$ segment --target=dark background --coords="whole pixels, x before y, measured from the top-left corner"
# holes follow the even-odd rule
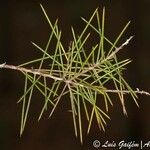
[[[48,38],[48,26],[40,8],[39,3],[41,2],[47,11],[49,16],[53,22],[58,17],[60,21],[60,26],[63,32],[64,43],[67,46],[71,36],[69,33],[71,24],[80,32],[80,31],[83,26],[80,16],[89,17],[97,7],[100,7],[100,11],[104,5],[106,8],[106,34],[113,42],[126,23],[131,19],[131,24],[126,33],[122,38],[124,42],[130,35],[134,35],[134,39],[130,43],[125,49],[123,53],[126,58],[131,58],[133,61],[128,67],[126,76],[132,87],[150,91],[150,65],[150,52],[149,48],[150,30],[150,0],[103,0],[77,0],[73,1],[69,0],[61,0],[25,1],[2,1],[0,5],[0,63],[7,62],[7,64],[12,64],[17,65],[37,57],[39,54],[31,44],[30,41],[34,41],[41,45],[45,45]],[[119,101],[112,107],[109,113],[111,117],[111,121],[109,121],[105,132],[99,132],[98,127],[93,127],[90,134],[84,137],[84,145],[81,147],[79,139],[75,139],[71,115],[67,111],[67,107],[62,104],[50,121],[46,117],[39,122],[37,121],[39,104],[38,103],[38,97],[32,101],[34,105],[30,113],[25,131],[22,137],[20,139],[19,134],[21,111],[21,105],[16,104],[23,91],[23,77],[20,73],[10,70],[0,70],[0,150],[27,150],[59,150],[57,149],[66,150],[86,150],[93,150],[92,142],[97,139],[103,142],[107,140],[116,142],[121,140],[130,141],[138,141],[142,140],[146,142],[150,140],[150,97],[141,94],[138,101],[141,109],[138,109],[132,100],[128,97],[126,104],[127,105],[128,117],[126,117],[122,114],[121,105]]]

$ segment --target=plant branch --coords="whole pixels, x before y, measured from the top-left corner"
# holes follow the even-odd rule
[[[57,20],[55,21],[54,26],[50,20],[45,10],[42,5],[40,5],[51,31],[48,41],[45,48],[43,48],[36,44],[32,42],[33,46],[34,46],[42,53],[42,57],[34,60],[30,61],[18,66],[6,64],[7,63],[0,64],[0,69],[9,69],[19,71],[25,75],[24,93],[18,102],[23,101],[22,106],[22,113],[21,126],[20,133],[22,134],[25,126],[27,117],[29,112],[30,102],[33,94],[34,88],[40,92],[44,98],[44,103],[41,112],[39,116],[39,121],[44,112],[48,110],[49,103],[51,109],[49,117],[53,114],[59,103],[61,99],[64,95],[68,94],[70,98],[69,99],[71,103],[72,114],[75,132],[75,136],[80,135],[81,144],[83,140],[82,138],[83,130],[82,132],[83,125],[82,116],[81,112],[85,112],[87,119],[89,125],[87,131],[89,133],[93,120],[93,117],[96,117],[97,123],[101,129],[105,130],[104,126],[106,125],[105,119],[109,119],[109,116],[107,114],[109,109],[109,105],[113,106],[113,102],[112,102],[110,97],[111,93],[118,94],[118,98],[119,98],[123,107],[123,110],[126,114],[124,99],[124,94],[130,94],[138,107],[137,97],[138,98],[137,94],[142,94],[150,96],[150,93],[137,88],[133,90],[123,77],[123,72],[126,68],[126,65],[132,61],[128,60],[130,59],[118,60],[117,56],[118,52],[122,49],[129,43],[133,36],[129,37],[121,46],[117,46],[118,42],[130,23],[129,21],[112,44],[105,36],[105,9],[103,9],[102,20],[100,24],[98,9],[95,10],[91,17],[88,21],[82,18],[86,24],[84,28],[78,36],[72,27],[71,29],[73,39],[68,49],[69,50],[65,50],[62,42],[61,41],[61,31],[58,27]],[[88,30],[90,28],[92,28],[94,32],[98,33],[99,42],[95,44],[89,49],[89,41],[90,34]],[[23,66],[33,64],[35,63],[39,63],[39,68],[27,68]],[[99,93],[105,106],[104,108],[99,105],[97,97]],[[93,25],[93,19],[96,18],[98,26]],[[46,68],[43,68],[43,64],[48,64]],[[50,54],[50,50],[53,50],[54,54]],[[112,89],[108,88],[108,85],[112,85]],[[110,47],[111,48],[106,51],[105,48]],[[52,82],[46,81],[50,78]],[[86,107],[90,105],[90,108]],[[81,111],[83,107],[84,111]],[[92,40],[95,41],[95,38]],[[108,46],[105,44],[109,44]]]
[[[42,69],[35,69],[31,68],[33,69],[29,69],[22,67],[20,67],[12,65],[8,65],[5,63],[4,63],[0,65],[0,68],[4,68],[9,69],[16,70],[27,73],[31,73],[35,75],[40,75],[41,76],[50,78],[56,80],[62,81],[64,79],[62,78],[57,77],[50,75],[52,74],[45,74],[39,71]]]
[[[65,82],[66,84],[70,84],[78,86],[87,88],[91,89],[95,87],[95,86],[86,85],[81,83],[76,82],[73,80],[71,79],[70,81],[69,79],[67,80],[63,78],[54,76],[49,74],[43,73],[40,71],[43,69],[29,69],[22,67],[20,67],[12,65],[8,65],[5,63],[1,64],[0,63],[0,68],[4,68],[9,69],[16,70],[27,73],[31,73],[35,75],[38,75],[52,79]],[[127,90],[119,90],[107,89],[103,88],[101,89],[103,92],[110,93],[118,93],[122,92],[124,94],[128,94],[131,92]],[[134,92],[138,94],[150,95],[150,93],[142,90],[140,90],[137,88]],[[97,65],[90,67],[85,70],[82,72],[83,74],[87,72],[88,71],[93,70]],[[78,77],[77,75],[76,78]]]

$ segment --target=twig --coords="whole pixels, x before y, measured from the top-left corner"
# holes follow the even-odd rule
[[[71,78],[69,81],[69,79],[67,80],[63,78],[50,75],[50,74],[41,73],[38,69],[28,69],[23,67],[19,67],[12,65],[8,65],[5,63],[1,64],[0,63],[0,68],[4,68],[8,69],[17,70],[22,72],[31,73],[37,75],[38,75],[49,78],[56,80],[63,81],[67,84],[70,83],[74,85],[75,85],[88,88],[93,88],[91,87],[80,83],[74,82]],[[120,90],[106,89],[102,89],[103,92],[112,93],[117,93],[122,92],[124,94],[128,94],[131,92],[127,90]],[[150,97],[150,93],[142,90],[142,91],[137,88],[136,89],[134,92],[138,94],[140,94],[149,95]],[[91,67],[90,66],[87,70],[83,70],[82,74],[83,73],[87,73],[86,72],[91,70],[94,69],[95,66],[98,66],[96,65]],[[79,76],[74,76],[76,77],[80,76],[78,75]],[[128,43],[126,42],[125,42],[126,44]],[[125,45],[124,43],[123,45]]]
[[[104,90],[106,89],[102,90],[108,93],[116,93],[123,92],[123,94],[129,94],[131,92],[127,90],[118,90],[108,89]],[[150,93],[142,90],[141,92],[138,88],[137,90],[134,91],[135,93],[140,94],[149,95],[150,97]]]
[[[2,65],[1,63],[0,68],[4,68],[8,69],[17,70],[22,72],[31,73],[36,75],[40,75],[41,76],[50,78],[56,80],[62,81],[64,79],[62,78],[53,76],[49,74],[45,74],[40,72],[36,69],[37,70],[32,69],[28,69],[23,67],[19,67],[12,65],[8,65],[5,63],[3,64]]]
[[[103,60],[105,61],[111,59],[117,52],[118,54],[118,50],[119,52],[122,48],[123,49],[124,46],[128,45],[131,40],[133,37],[132,35],[131,37],[126,40],[126,42],[125,42],[119,47],[114,50],[116,51],[113,51],[110,55],[106,57],[107,58]]]

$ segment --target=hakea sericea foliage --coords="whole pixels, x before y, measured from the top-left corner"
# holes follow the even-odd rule
[[[32,43],[42,54],[41,58],[36,59],[17,66],[9,65],[5,63],[0,65],[0,68],[14,69],[22,72],[25,77],[24,95],[17,102],[22,104],[21,126],[20,131],[20,136],[23,133],[26,123],[34,91],[36,90],[44,96],[42,109],[39,112],[39,121],[45,111],[50,111],[49,117],[51,117],[57,107],[62,99],[63,96],[68,95],[68,101],[70,101],[71,111],[73,120],[75,135],[80,137],[81,144],[83,140],[83,126],[85,122],[82,121],[83,117],[86,117],[88,125],[87,132],[89,134],[94,116],[100,129],[105,130],[106,120],[109,119],[108,112],[110,106],[113,106],[113,101],[110,95],[112,93],[117,94],[122,106],[123,113],[127,114],[125,106],[124,97],[125,94],[130,94],[137,106],[138,106],[137,99],[137,93],[149,95],[148,92],[138,90],[140,89],[133,90],[126,81],[123,76],[123,72],[126,68],[126,65],[132,62],[128,59],[122,60],[117,60],[118,52],[123,49],[124,46],[128,44],[132,37],[128,38],[121,46],[117,46],[119,40],[131,22],[127,23],[116,39],[113,43],[104,35],[105,12],[104,8],[101,17],[99,14],[98,9],[96,9],[89,20],[81,18],[85,23],[85,27],[81,33],[77,35],[75,32],[73,26],[71,29],[72,39],[67,50],[64,47],[61,41],[62,32],[58,29],[58,21],[57,19],[53,25],[42,5],[41,6],[42,10],[51,30],[45,49],[33,42]],[[91,33],[89,33],[89,28],[99,40],[98,42],[89,49],[86,48],[88,44]],[[40,65],[37,69],[33,68],[35,63]],[[55,49],[50,47],[55,44]],[[102,102],[105,107],[100,106]],[[96,24],[92,21],[96,19]],[[47,67],[44,67],[47,63]],[[106,45],[108,45],[106,50]]]

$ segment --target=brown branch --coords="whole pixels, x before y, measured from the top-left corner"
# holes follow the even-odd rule
[[[17,70],[22,72],[31,73],[36,75],[40,75],[41,76],[50,78],[56,80],[62,81],[63,79],[64,78],[56,77],[50,74],[46,74],[42,73],[39,71],[37,70],[39,69],[29,69],[22,67],[20,67],[12,65],[8,65],[5,63],[1,64],[0,63],[0,68],[4,68],[8,69]]]
[[[39,71],[39,69],[29,69],[22,67],[20,67],[12,65],[8,65],[5,63],[1,64],[0,63],[0,68],[4,68],[8,69],[17,70],[21,72],[31,73],[37,75],[38,75],[49,78],[56,80],[63,81],[67,84],[69,83],[73,85],[84,87],[89,88],[92,88],[92,86],[90,87],[90,86],[75,82],[75,81],[71,79],[69,81],[69,79],[67,80],[63,78],[54,76],[50,74],[46,74]],[[106,89],[102,89],[103,92],[112,93],[118,93],[122,92],[124,94],[128,94],[131,92],[127,90],[120,90]],[[137,88],[134,92],[138,94],[142,94],[150,96],[150,93],[142,90],[140,90]],[[88,69],[88,71],[93,69],[94,69],[95,66],[90,67]],[[84,70],[84,74],[85,72],[86,74],[87,70]],[[78,77],[77,75],[76,77]]]
[[[126,40],[121,46],[115,49],[115,51],[114,51],[109,55],[105,58],[107,59],[102,60],[105,61],[111,59],[112,59],[112,56],[113,58],[115,54],[119,52],[117,51],[121,51],[119,50],[123,49],[124,46],[128,45],[131,40],[133,37],[132,35],[131,37]]]
[[[124,94],[129,94],[131,92],[127,90],[118,90],[108,89],[104,90],[106,89],[102,90],[108,93],[117,93],[122,92]],[[138,94],[142,94],[150,96],[150,93],[142,90],[141,91],[137,88],[134,92]]]

